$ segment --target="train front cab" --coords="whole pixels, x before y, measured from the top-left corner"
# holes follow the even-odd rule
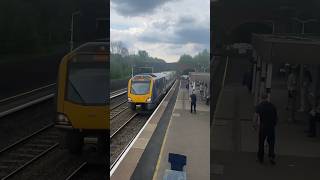
[[[137,75],[129,80],[128,85],[128,101],[129,105],[132,110],[136,110],[137,105],[141,106],[142,111],[143,110],[148,110],[146,111],[152,110],[156,107],[165,93],[165,78],[163,77],[159,77],[155,75],[141,76],[143,75]]]
[[[93,51],[93,47],[82,49],[88,49],[88,51],[82,50],[81,48],[70,53],[64,57],[60,64],[58,77],[57,104],[57,116],[55,120],[55,126],[65,131],[63,142],[71,153],[76,153],[81,152],[84,141],[84,137],[93,137],[97,138],[98,149],[102,151],[106,151],[109,138],[107,136],[109,129],[109,94],[108,89],[109,83],[108,79],[109,57],[106,43],[98,43],[90,45],[101,49],[98,51]]]

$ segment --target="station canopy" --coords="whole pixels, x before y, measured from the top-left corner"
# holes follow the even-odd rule
[[[262,61],[266,62],[277,63],[303,64],[320,64],[320,37],[304,37],[296,35],[286,35],[280,34],[282,35],[276,34],[269,35],[263,34],[252,34],[252,44],[257,53],[262,59]]]
[[[210,81],[210,73],[196,72],[189,72],[189,74],[190,80],[195,81],[203,81],[209,85]]]

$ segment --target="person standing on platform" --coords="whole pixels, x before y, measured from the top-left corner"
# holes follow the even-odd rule
[[[192,93],[193,89],[193,82],[191,81],[190,80],[189,84],[188,88],[189,86],[188,91],[189,89],[188,93],[189,91],[189,97]]]
[[[245,72],[243,76],[242,85],[247,87],[248,91],[251,92],[252,80],[252,71],[250,66],[246,72]]]
[[[320,98],[318,97],[316,98],[316,102],[313,106],[310,112],[309,113],[309,128],[308,133],[309,133],[308,137],[315,137],[316,135],[316,131],[317,127],[316,124],[318,120],[319,122],[320,116],[320,100],[319,102]]]
[[[264,159],[264,143],[266,139],[269,145],[269,159],[271,163],[271,164],[275,164],[275,154],[274,150],[275,142],[275,127],[277,123],[278,119],[277,111],[275,106],[270,102],[268,100],[268,96],[267,94],[263,94],[261,98],[261,103],[257,105],[255,111],[256,119],[256,123],[259,127],[259,134],[258,151],[257,155],[259,163],[263,163]]]
[[[297,71],[293,68],[291,68],[291,71],[288,77],[287,83],[288,95],[288,103],[286,108],[287,110],[291,109],[291,114],[288,120],[289,121],[293,121],[295,120],[294,116],[296,109],[296,95],[297,95],[296,91],[297,81],[297,77],[295,71]]]
[[[208,92],[207,94],[208,89],[207,84],[206,82],[204,86],[204,91],[203,98],[206,99]]]
[[[200,82],[200,93],[201,101],[203,99],[204,87],[203,82]]]
[[[191,100],[191,108],[190,112],[192,113],[194,109],[195,114],[196,112],[196,104],[197,98],[194,90],[193,90],[190,96]]]
[[[312,76],[310,71],[306,68],[305,68],[302,82],[301,93],[301,106],[299,110],[299,112],[304,112],[306,110],[307,106],[310,107],[310,102],[308,101],[308,97],[307,97],[310,92],[312,80]]]

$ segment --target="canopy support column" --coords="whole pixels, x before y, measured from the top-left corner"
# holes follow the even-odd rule
[[[267,66],[267,72],[266,87],[266,91],[268,96],[268,100],[271,101],[271,93],[272,77],[272,67],[273,67],[272,63],[268,63]]]
[[[253,64],[254,62],[253,66],[252,79],[251,92],[254,96],[256,89],[256,84],[257,68],[257,57],[255,49],[253,52],[253,60],[254,58]]]
[[[257,65],[256,63],[257,68],[256,72],[255,85],[255,90],[254,94],[255,92],[254,101],[254,105],[257,105],[259,100],[259,93],[260,83],[261,67],[261,60],[259,56],[258,55],[257,61]]]
[[[266,69],[267,65],[266,62],[262,61],[261,64],[261,71],[260,86],[259,98],[260,100],[260,96],[264,93],[266,92]]]

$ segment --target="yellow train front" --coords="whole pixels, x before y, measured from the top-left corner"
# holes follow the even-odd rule
[[[66,131],[65,141],[67,148],[73,153],[81,152],[84,141],[84,137],[95,137],[98,141],[98,146],[102,151],[106,150],[109,130],[109,92],[108,76],[109,70],[109,45],[105,42],[91,42],[83,45],[66,55],[62,60],[59,67],[59,72],[57,84],[57,94],[56,98],[57,106],[57,116],[55,120],[55,126]]]
[[[136,75],[129,80],[128,85],[128,101],[129,105],[132,110],[136,110],[137,106],[139,106],[144,110],[152,110],[156,107],[163,97],[168,91],[174,82],[175,78],[175,72],[173,71],[166,71],[168,72],[154,73],[150,73],[140,74]]]

